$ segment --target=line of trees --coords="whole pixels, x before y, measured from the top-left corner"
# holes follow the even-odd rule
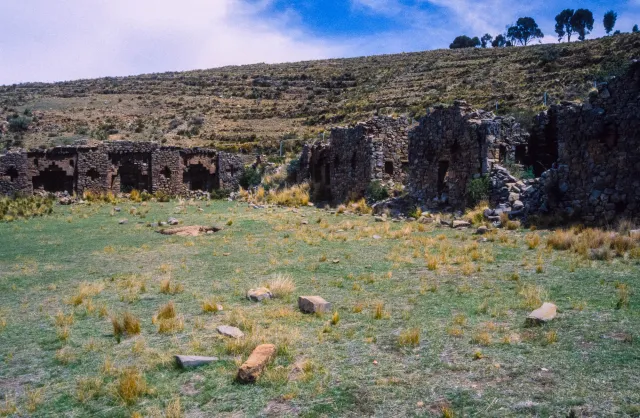
[[[513,46],[518,44],[526,46],[536,39],[543,38],[543,33],[534,19],[530,17],[523,17],[518,19],[516,23],[508,27],[504,34],[499,34],[494,38],[491,34],[486,34],[480,38],[463,35],[456,38],[450,45],[451,49],[482,47],[486,49],[489,45],[495,48]],[[569,43],[575,33],[580,41],[584,41],[593,29],[595,21],[592,12],[587,9],[565,9],[555,17],[556,22],[555,31],[560,42],[566,37]],[[620,33],[619,29],[613,33],[618,17],[616,11],[610,10],[604,14],[603,25],[607,35]],[[638,25],[635,25],[632,30],[633,34],[639,32]]]

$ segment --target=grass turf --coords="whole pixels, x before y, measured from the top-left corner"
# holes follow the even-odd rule
[[[112,205],[56,207],[52,216],[0,224],[0,415],[173,416],[178,409],[185,416],[444,416],[565,416],[572,410],[584,416],[640,415],[640,300],[632,292],[640,286],[640,264],[630,257],[590,262],[573,252],[545,249],[545,231],[539,246],[530,250],[524,231],[499,231],[483,242],[469,230],[458,231],[414,223],[377,223],[369,216],[334,214],[313,208],[256,210],[234,202],[182,203],[122,204],[123,212],[114,214]],[[238,366],[259,342],[276,343],[279,354],[256,385],[242,385],[233,382]],[[247,290],[267,282],[277,273],[291,276],[297,288],[292,294],[264,303],[251,303],[243,297]],[[160,235],[145,223],[177,217],[186,225],[224,225],[226,229],[215,234],[188,238]],[[543,300],[558,304],[559,316],[545,327],[525,328],[525,316]],[[335,311],[322,316],[304,315],[296,309],[297,295],[317,295],[333,303]],[[110,318],[127,312],[140,320],[141,334],[124,336],[117,344]],[[221,361],[195,370],[178,370],[172,362],[173,354],[214,355]],[[156,313],[172,300],[182,325],[160,334]],[[216,334],[217,325],[236,324],[248,335],[243,341],[234,342]],[[202,301],[222,304],[223,312],[203,312]],[[630,293],[629,304],[617,309],[623,283]],[[139,392],[125,390],[135,379]],[[133,205],[144,218],[128,213]]]

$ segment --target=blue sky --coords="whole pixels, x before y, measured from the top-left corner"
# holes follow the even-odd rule
[[[487,32],[493,35],[503,32],[506,26],[522,16],[534,16],[545,34],[544,42],[556,42],[553,17],[564,8],[590,8],[594,13],[597,22],[591,37],[603,36],[602,15],[611,8],[619,14],[617,28],[628,33],[636,22],[640,25],[640,0],[586,1],[531,0],[524,2],[502,0],[207,0],[0,0],[0,84],[33,81],[61,81],[73,79],[207,68],[229,65],[262,62],[280,62],[414,51],[447,47],[456,35],[480,36]]]

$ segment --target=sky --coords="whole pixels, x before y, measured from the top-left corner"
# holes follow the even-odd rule
[[[618,12],[617,29],[629,33],[634,24],[640,24],[640,0],[585,0],[581,1],[531,0],[520,2],[508,0],[175,0],[0,0],[0,85],[28,82],[50,82],[109,76],[122,76],[156,72],[176,71],[265,62],[272,63],[417,51],[447,47],[457,35],[482,36],[485,32],[496,36],[520,17],[532,16],[546,35],[542,42],[558,42],[554,32],[555,15],[565,8],[587,8],[593,11],[596,23],[590,38],[603,36],[602,17],[607,10]]]

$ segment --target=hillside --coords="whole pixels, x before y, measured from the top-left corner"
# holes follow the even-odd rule
[[[603,81],[616,74],[632,58],[640,58],[640,34],[628,34],[577,43],[494,49],[442,50],[414,53],[269,65],[261,64],[194,71],[51,83],[33,83],[0,87],[0,120],[4,121],[16,113],[24,114],[26,109],[33,119],[24,132],[8,132],[8,123],[0,140],[4,145],[31,147],[60,145],[82,138],[109,139],[156,140],[168,144],[186,146],[215,146],[223,149],[252,151],[257,148],[267,151],[276,149],[281,139],[298,139],[287,142],[290,146],[315,137],[330,127],[357,122],[377,113],[420,116],[429,105],[463,99],[477,107],[495,109],[498,102],[498,113],[530,114],[543,108],[543,95],[547,91],[550,103],[582,98],[597,80]]]

